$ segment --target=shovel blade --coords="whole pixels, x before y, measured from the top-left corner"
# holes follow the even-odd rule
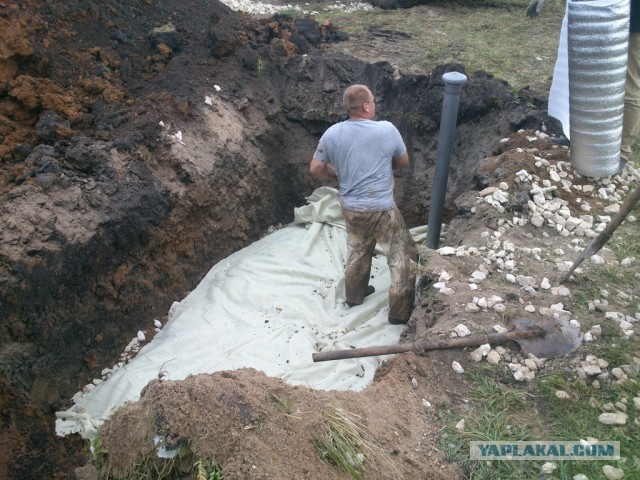
[[[512,320],[513,330],[516,331],[527,330],[536,327],[541,328],[544,332],[544,336],[518,340],[518,344],[525,355],[532,354],[538,358],[552,358],[561,357],[566,355],[575,349],[581,344],[583,336],[578,327],[569,323],[565,320],[547,317],[541,321],[528,318],[518,318]]]

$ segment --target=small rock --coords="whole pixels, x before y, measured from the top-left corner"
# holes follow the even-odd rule
[[[470,353],[471,358],[476,362],[476,363],[481,361],[483,357],[487,355],[491,349],[490,345],[489,344],[485,344],[483,345],[482,345],[478,348]]]
[[[143,342],[146,340],[145,333],[142,331],[138,331],[137,334],[137,339],[139,342]]]
[[[628,378],[626,374],[621,368],[617,367],[611,370],[612,375],[613,375],[619,380],[625,380]]]
[[[487,355],[487,362],[491,364],[496,365],[499,363],[501,358],[499,353],[495,350],[491,350]]]
[[[615,405],[617,409],[623,412],[626,412],[627,410],[627,408],[625,404],[621,402],[616,402]]]
[[[625,475],[623,470],[609,465],[606,465],[602,467],[602,469],[603,473],[608,480],[618,480],[623,479]]]
[[[589,480],[587,476],[583,474],[577,474],[572,477],[572,480]]]
[[[557,465],[555,463],[551,462],[547,462],[542,465],[541,469],[542,473],[547,474],[547,475],[551,474],[557,469]]]
[[[620,262],[621,266],[626,267],[630,266],[631,265],[635,262],[635,257],[627,257]]]
[[[464,431],[465,425],[465,419],[461,419],[455,426],[456,429],[460,431]]]
[[[456,361],[453,361],[451,367],[454,372],[460,374],[464,373],[464,370],[460,363]]]
[[[602,413],[598,418],[599,422],[606,425],[626,425],[628,418],[628,414],[621,412],[616,412],[614,413]]]
[[[495,325],[493,328],[496,332],[500,334],[505,333],[509,330],[508,329],[500,325]]]
[[[465,312],[472,313],[478,312],[480,311],[480,307],[474,303],[470,303],[467,303],[465,307]]]
[[[562,390],[558,390],[555,392],[555,396],[560,399],[566,399],[570,398],[570,396],[566,391]]]
[[[439,282],[445,282],[449,281],[452,277],[453,276],[446,271],[444,271],[440,274],[439,278]]]
[[[602,408],[605,412],[612,412],[616,410],[615,406],[612,402],[608,402],[603,405]]]
[[[590,365],[590,364],[582,367],[584,372],[587,376],[595,376],[601,373],[601,368],[597,365]]]
[[[436,251],[442,256],[456,255],[455,254],[456,252],[455,248],[451,247],[443,247],[437,250]]]
[[[465,337],[471,335],[471,333],[469,329],[463,324],[459,324],[454,328],[454,332],[460,337]]]

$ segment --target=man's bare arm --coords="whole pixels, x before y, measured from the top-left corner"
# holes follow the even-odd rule
[[[337,178],[334,167],[331,164],[323,162],[313,158],[310,164],[310,172],[317,178],[323,180],[327,180]]]
[[[409,165],[409,158],[407,150],[403,155],[399,156],[393,157],[392,162],[392,166],[394,170],[399,169],[407,168]]]

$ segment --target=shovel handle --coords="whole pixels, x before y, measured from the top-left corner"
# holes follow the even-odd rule
[[[448,339],[430,340],[420,340],[412,343],[383,346],[359,348],[345,350],[318,352],[312,354],[313,361],[317,362],[371,356],[376,356],[407,352],[410,351],[426,351],[461,348],[471,346],[478,346],[488,343],[499,344],[509,341],[516,341],[536,337],[544,336],[544,331],[538,327],[526,330],[512,331],[502,333],[488,334]]]

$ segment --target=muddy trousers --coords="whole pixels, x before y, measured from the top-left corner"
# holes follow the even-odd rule
[[[625,92],[623,116],[623,123],[621,147],[621,159],[628,160],[632,152],[632,148],[640,132],[640,33],[630,32],[628,51],[627,76],[625,86]]]
[[[386,256],[391,278],[389,293],[389,323],[407,323],[413,310],[415,298],[415,272],[412,273],[411,261],[418,262],[418,251],[399,210],[395,208],[380,212],[358,212],[342,209],[345,217],[348,237],[347,241],[346,292],[346,301],[352,305],[358,305],[363,303],[370,277],[372,256],[377,242]]]

